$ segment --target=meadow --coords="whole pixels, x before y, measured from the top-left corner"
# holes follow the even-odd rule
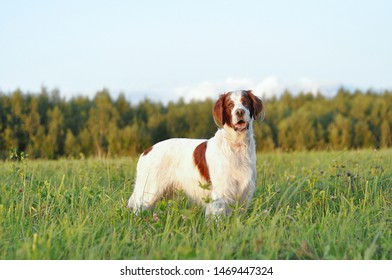
[[[0,259],[210,259],[392,259],[391,217],[392,189],[392,150],[360,150],[362,151],[273,153],[258,154],[257,163],[258,180],[256,193],[249,208],[245,211],[234,207],[232,215],[217,220],[205,219],[203,207],[192,204],[180,193],[173,199],[159,202],[154,210],[144,212],[137,216],[129,212],[125,205],[132,192],[136,163],[136,158],[106,159],[63,159],[55,161],[20,159],[16,161],[9,160],[0,163]]]

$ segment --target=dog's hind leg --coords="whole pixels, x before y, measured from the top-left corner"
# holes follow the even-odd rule
[[[138,213],[140,211],[146,210],[150,209],[154,207],[156,202],[162,197],[162,191],[159,184],[155,179],[156,177],[152,174],[148,173],[146,174],[138,174],[136,180],[133,192],[131,196],[128,201],[127,207],[131,209],[134,213]]]
[[[127,207],[131,209],[135,214],[139,213],[141,211],[150,209],[154,207],[156,202],[159,198],[156,194],[151,193],[143,191],[139,191],[135,190],[131,196],[128,201]]]

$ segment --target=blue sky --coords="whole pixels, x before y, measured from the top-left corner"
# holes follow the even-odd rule
[[[50,89],[58,88],[64,96],[82,94],[93,96],[96,91],[106,87],[115,95],[122,90],[130,100],[138,100],[144,96],[160,100],[175,100],[180,97],[195,98],[213,97],[225,90],[244,88],[253,89],[260,95],[277,95],[285,88],[295,91],[304,90],[315,91],[320,90],[329,95],[339,85],[355,88],[392,89],[392,1],[250,1],[246,0],[234,1],[170,1],[70,0],[66,1],[46,0],[0,0],[0,91],[7,92],[19,88],[25,91],[35,91],[44,86]]]

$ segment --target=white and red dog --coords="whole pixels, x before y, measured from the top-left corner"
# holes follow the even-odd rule
[[[214,137],[207,140],[195,139],[170,139],[160,142],[145,150],[139,159],[137,166],[137,175],[133,193],[128,202],[128,206],[136,213],[141,210],[152,208],[159,199],[163,197],[165,193],[174,189],[181,189],[192,200],[205,205],[206,209],[206,215],[224,215],[230,213],[230,205],[247,205],[254,194],[256,183],[256,155],[252,124],[254,120],[258,118],[263,110],[263,102],[250,91],[243,90],[230,92],[221,95],[213,108],[213,117],[219,128]],[[210,188],[201,187],[210,183]]]

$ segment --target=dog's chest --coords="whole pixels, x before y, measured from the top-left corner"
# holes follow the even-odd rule
[[[255,163],[255,161],[249,146],[242,146],[240,147],[236,147],[230,151],[226,159],[227,169],[228,167],[228,173],[227,175],[231,177],[235,180],[241,182],[247,179],[247,178],[251,178]]]

